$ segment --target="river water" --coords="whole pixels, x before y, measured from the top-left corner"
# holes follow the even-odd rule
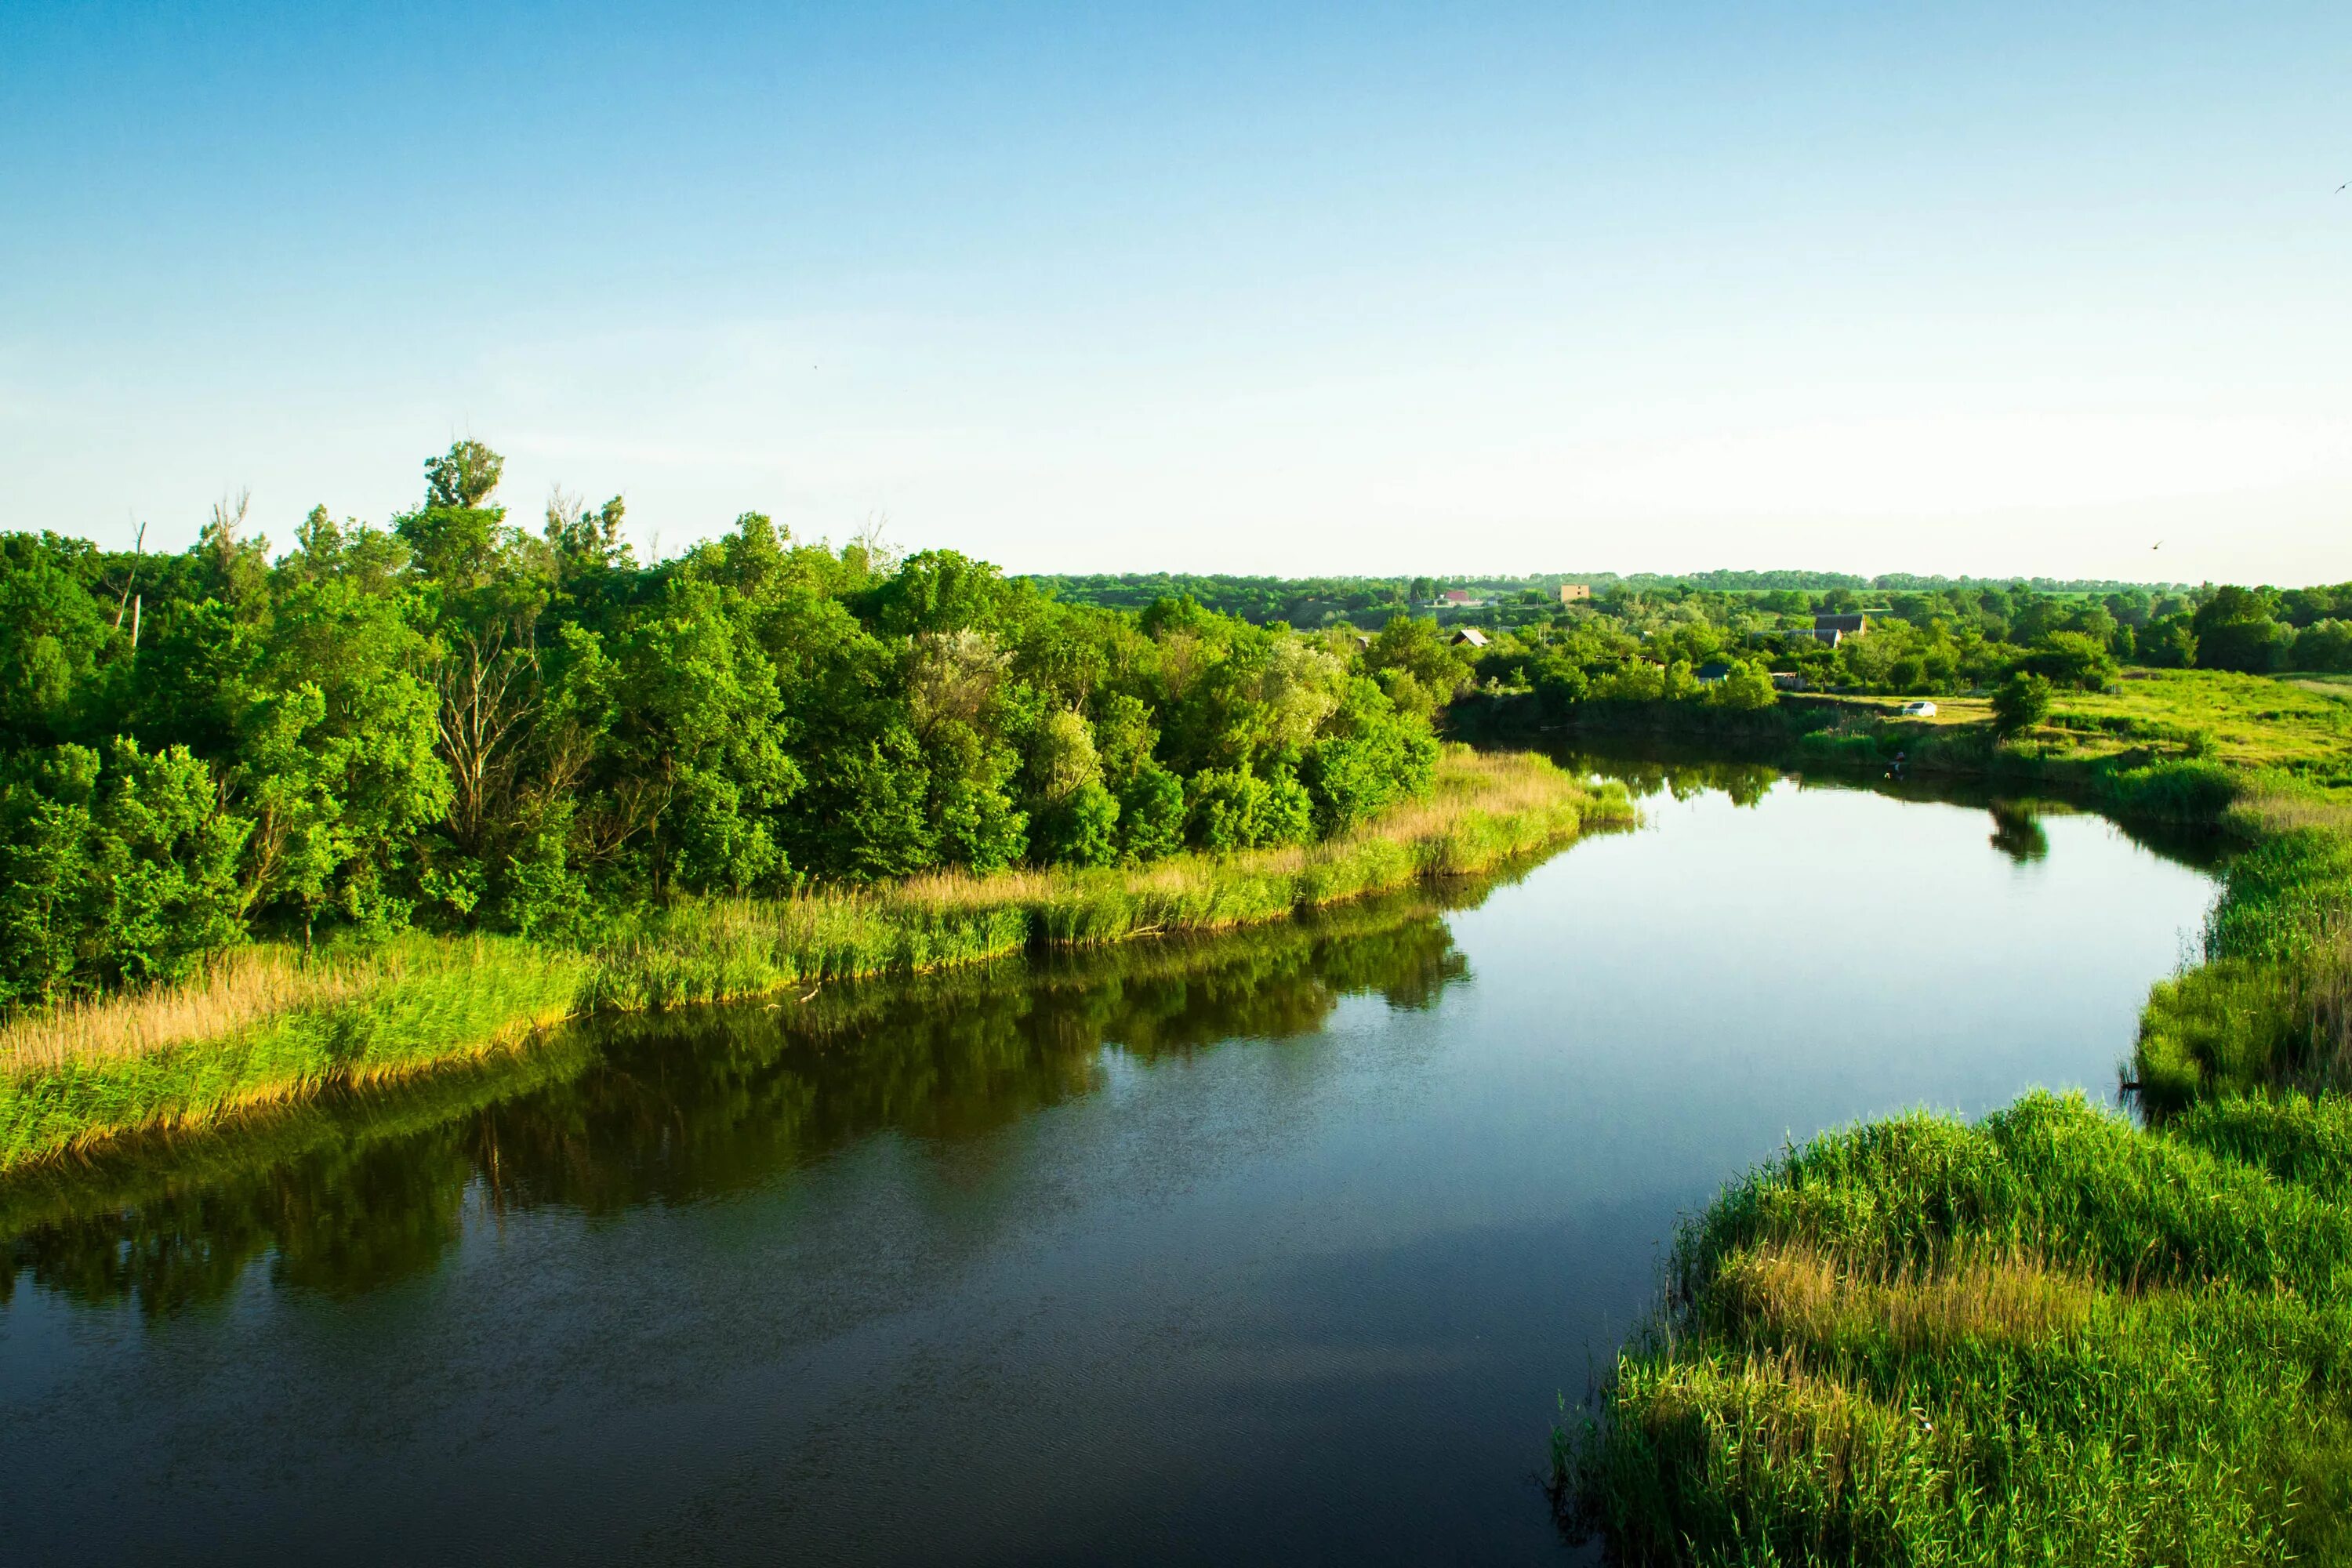
[[[1652,1301],[1674,1224],[1740,1171],[1823,1128],[1919,1105],[1977,1115],[2041,1085],[2111,1101],[2147,986],[2181,960],[2213,891],[2202,845],[2146,842],[2094,816],[1796,783],[1760,769],[1603,765],[1645,791],[1643,829],[1589,839],[1508,879],[1207,942],[1169,943],[577,1030],[516,1061],[0,1191],[0,1551],[10,1564],[145,1562],[883,1563],[1567,1560],[1536,1479],[1550,1427]]]

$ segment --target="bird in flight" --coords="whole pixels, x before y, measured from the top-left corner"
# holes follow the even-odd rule
[[[2151,546],[2152,550],[2160,550],[2163,542],[2159,541]]]

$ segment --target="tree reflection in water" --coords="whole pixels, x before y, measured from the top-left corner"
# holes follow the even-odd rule
[[[1307,919],[1209,939],[1150,942],[889,982],[826,986],[809,997],[591,1021],[567,1027],[530,1051],[409,1086],[278,1112],[238,1132],[178,1145],[162,1140],[116,1150],[84,1166],[40,1172],[0,1188],[0,1236],[14,1237],[0,1278],[0,1303],[21,1278],[74,1301],[163,1312],[226,1298],[252,1268],[266,1263],[272,1285],[350,1297],[430,1269],[461,1237],[468,1215],[557,1205],[591,1215],[705,1198],[759,1186],[852,1142],[886,1131],[926,1140],[966,1140],[1100,1086],[1108,1047],[1146,1063],[1243,1039],[1275,1041],[1319,1030],[1343,996],[1377,994],[1397,1008],[1423,1008],[1467,973],[1441,910],[1482,900],[1494,881],[1344,907]]]

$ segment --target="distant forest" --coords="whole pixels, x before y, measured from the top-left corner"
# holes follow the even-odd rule
[[[2187,595],[2191,584],[2017,576],[2000,578],[1908,574],[1860,574],[1803,570],[1717,571],[1686,574],[1563,573],[1491,576],[1330,576],[1298,578],[1184,574],[1036,574],[1027,580],[1066,603],[1139,610],[1163,597],[1189,596],[1209,609],[1262,625],[1280,621],[1302,628],[1344,622],[1372,630],[1392,615],[1421,609],[1448,609],[1443,595],[1458,591],[1485,606],[1556,605],[1561,584],[1585,584],[1597,596],[1621,591],[1648,595],[1683,591],[1714,594],[1808,593],[1930,593],[1988,589],[2053,595]]]

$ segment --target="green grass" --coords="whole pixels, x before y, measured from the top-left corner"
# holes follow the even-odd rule
[[[89,1140],[133,1128],[186,1128],[205,1125],[254,1106],[303,1096],[328,1086],[376,1082],[515,1043],[537,1027],[571,1013],[593,966],[585,956],[541,949],[514,939],[438,940],[406,938],[362,963],[337,967],[317,994],[213,1034],[148,1051],[91,1051],[0,1077],[0,1170],[54,1156]],[[252,969],[230,971],[226,985],[248,989]]]
[[[1588,1419],[1557,1437],[1555,1460],[1571,1524],[1602,1531],[1625,1561],[1721,1563],[2250,1563],[2340,1556],[2352,1477],[2352,1212],[2342,1204],[2352,1112],[2340,1099],[2200,1107],[2160,1137],[2071,1099],[2035,1095],[1973,1127],[1923,1114],[1824,1137],[1729,1189],[1676,1245],[1672,1303],[1648,1343],[1626,1356]]]
[[[2352,709],[2335,694],[2266,679],[2201,673],[2137,676],[2106,694],[2067,697],[2046,726],[2002,742],[1965,700],[1927,723],[1895,721],[1863,703],[1816,704],[1784,740],[1807,766],[1882,766],[1899,750],[1910,770],[1954,772],[2056,788],[2119,813],[2210,825],[2241,843],[2205,930],[2203,961],[2154,988],[2129,1068],[2145,1124],[2041,1094],[1974,1125],[1921,1113],[1823,1137],[1730,1187],[1678,1237],[1658,1315],[1554,1440],[1555,1495],[1570,1529],[1601,1533],[1623,1562],[1692,1563],[2252,1563],[2352,1557]]]
[[[856,975],[923,973],[1022,952],[1237,928],[1427,880],[1482,872],[1594,827],[1630,823],[1634,812],[1622,790],[1590,788],[1541,757],[1447,750],[1432,792],[1332,842],[1213,858],[1186,855],[1136,869],[1018,871],[988,878],[930,876],[873,890],[833,890],[784,900],[693,900],[646,911],[593,952],[562,952],[508,938],[404,939],[379,950],[309,960],[288,947],[245,949],[192,986],[90,1002],[12,1020],[0,1032],[0,1171],[17,1169],[136,1131],[194,1129],[341,1086],[378,1082],[518,1044],[546,1024],[583,1012],[653,1010],[816,987]]]

